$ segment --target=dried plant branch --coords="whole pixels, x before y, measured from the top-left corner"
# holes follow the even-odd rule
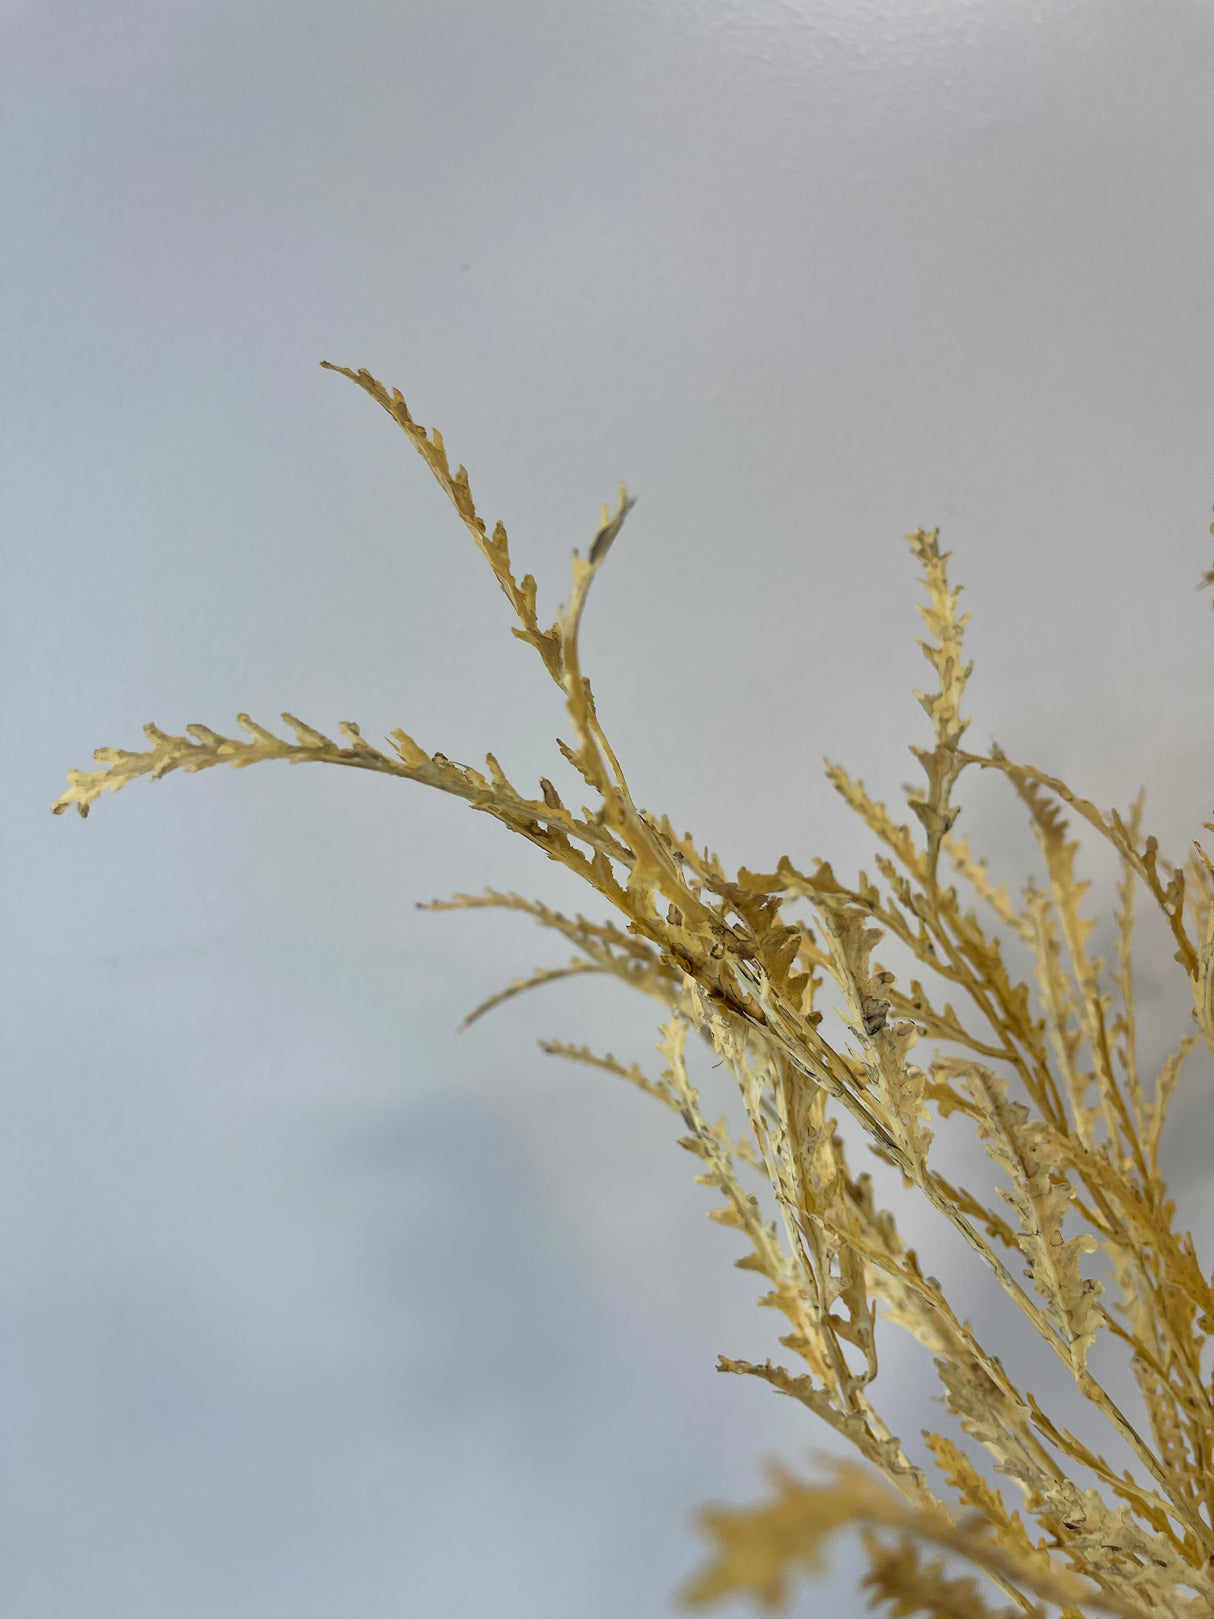
[[[514,635],[532,647],[561,693],[573,740],[556,744],[596,801],[574,815],[546,776],[530,798],[487,755],[486,774],[424,749],[398,728],[383,752],[343,721],[344,747],[286,712],[293,743],[239,715],[246,741],[191,724],[181,737],[145,725],[149,750],[98,749],[99,771],[72,771],[53,812],[90,806],[139,777],[281,759],[372,769],[439,789],[498,820],[583,879],[621,918],[596,922],[491,889],[422,908],[513,910],[560,934],[577,956],[514,980],[470,1011],[462,1027],[525,990],[587,972],[612,976],[663,1004],[661,1076],[561,1041],[541,1049],[624,1079],[679,1116],[701,1183],[721,1196],[709,1215],[748,1243],[737,1265],[767,1279],[760,1304],[781,1311],[790,1329],[779,1340],[805,1370],[722,1356],[720,1370],[756,1378],[812,1413],[857,1450],[866,1467],[837,1463],[825,1487],[774,1474],[775,1500],[748,1509],[705,1514],[718,1556],[685,1593],[693,1605],[740,1593],[775,1608],[839,1528],[860,1525],[869,1562],[863,1586],[897,1615],[1105,1614],[1192,1619],[1214,1612],[1214,1395],[1201,1361],[1214,1327],[1214,1291],[1189,1232],[1178,1231],[1159,1165],[1162,1130],[1184,1061],[1201,1041],[1214,1053],[1214,861],[1197,839],[1182,864],[1165,859],[1143,830],[1141,794],[1126,817],[1101,811],[1056,778],[1004,755],[965,752],[965,626],[936,530],[907,535],[928,600],[920,609],[937,689],[916,694],[932,725],[933,746],[913,749],[927,781],[906,800],[918,829],[897,822],[857,779],[828,761],[828,778],[879,843],[874,873],[846,883],[820,858],[807,873],[783,855],[774,872],[726,872],[717,856],[635,802],[582,669],[578,638],[591,587],[634,505],[622,485],[614,512],[605,507],[584,558],[574,551],[569,604],[543,629],[532,575],[516,578],[504,525],[489,530],[475,508],[464,467],[451,470],[442,436],[416,423],[401,396],[364,371],[330,366],[353,381],[398,423],[444,489],[512,608]],[[844,1111],[874,1154],[941,1215],[1067,1369],[1076,1390],[1130,1449],[1143,1476],[1115,1469],[1014,1381],[906,1245],[867,1174],[852,1172],[838,1125]],[[925,1434],[940,1482],[915,1463],[876,1405],[885,1336],[897,1327],[931,1351],[949,1418],[1023,1498],[1013,1510],[953,1437]],[[1046,875],[1014,902],[954,828],[958,780],[968,766],[997,770],[1012,783],[1037,837]],[[1193,1006],[1192,1021],[1148,1085],[1135,1011],[1135,889],[1139,882],[1165,917]],[[1113,846],[1119,862],[1113,969],[1093,953],[1068,810]],[[985,1152],[1013,1221],[938,1170],[936,1142],[948,1129],[967,1131]],[[706,1118],[686,1054],[693,1033],[711,1049],[736,1083],[748,1137]],[[1144,1414],[1132,1422],[1089,1367],[1098,1338],[1126,1354]],[[965,1559],[1014,1603],[996,1614],[971,1576],[951,1574],[941,1556]],[[903,984],[876,956],[888,937],[909,952],[920,975]],[[1007,940],[1031,951],[1036,984],[1015,981],[1003,959]],[[1087,1262],[1100,1247],[1120,1301],[1107,1308]],[[941,877],[940,854],[984,908],[985,924]],[[845,1037],[826,1038],[821,1003],[829,988]],[[743,1167],[767,1184],[776,1220],[739,1178]],[[787,914],[798,900],[813,908],[810,923]],[[1018,1283],[1009,1264],[1021,1264],[1036,1297]]]

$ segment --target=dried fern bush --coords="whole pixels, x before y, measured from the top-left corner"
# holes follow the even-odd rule
[[[544,778],[537,798],[518,791],[491,754],[485,774],[426,751],[400,729],[383,753],[343,721],[344,747],[286,712],[290,741],[239,714],[244,741],[192,724],[181,737],[145,725],[149,751],[97,750],[100,771],[74,771],[54,813],[90,805],[140,776],[275,759],[347,765],[420,782],[468,801],[582,877],[621,919],[594,923],[509,894],[459,895],[432,908],[509,907],[555,929],[579,952],[572,964],[519,980],[472,1015],[530,986],[582,970],[613,974],[665,1004],[660,1077],[582,1048],[544,1042],[546,1049],[620,1075],[679,1116],[702,1183],[721,1195],[711,1217],[743,1234],[750,1250],[736,1262],[770,1284],[761,1301],[786,1315],[789,1367],[721,1359],[721,1369],[756,1377],[805,1406],[857,1450],[860,1462],[829,1462],[824,1484],[773,1471],[771,1497],[748,1509],[703,1512],[714,1555],[684,1595],[693,1607],[740,1594],[777,1609],[838,1529],[861,1528],[871,1605],[947,1619],[1030,1613],[1214,1616],[1214,1388],[1201,1369],[1214,1301],[1190,1234],[1178,1232],[1159,1165],[1160,1136],[1184,1060],[1200,1039],[1214,1052],[1214,864],[1198,842],[1184,862],[1167,862],[1141,827],[1142,805],[1105,814],[1058,780],[1002,754],[965,751],[963,617],[935,531],[908,536],[929,602],[920,607],[936,689],[917,695],[935,734],[931,747],[913,749],[927,780],[907,797],[916,825],[900,825],[839,766],[828,777],[878,841],[877,880],[841,881],[825,861],[727,876],[718,859],[635,803],[579,663],[578,634],[587,595],[632,505],[625,492],[573,567],[569,604],[548,630],[539,626],[534,578],[516,580],[502,523],[489,533],[474,507],[464,467],[451,473],[443,441],[368,373],[336,367],[396,419],[447,493],[519,620],[512,633],[532,647],[565,698],[572,741],[557,743],[596,803],[575,813]],[[875,1199],[872,1178],[849,1167],[837,1120],[845,1109],[871,1149],[961,1235],[1137,1462],[1121,1473],[1047,1412],[957,1314]],[[953,828],[957,780],[969,766],[1001,773],[1020,797],[1040,847],[1047,881],[1012,901]],[[1137,884],[1163,915],[1193,1002],[1193,1024],[1155,1075],[1138,1067],[1131,945]],[[877,1405],[878,1342],[905,1329],[930,1350],[958,1437],[924,1434],[938,1478],[914,1463]],[[1114,970],[1090,953],[1068,811],[1113,845],[1120,865]],[[950,1115],[975,1132],[997,1175],[1002,1209],[949,1182],[933,1162],[933,1132]],[[685,1060],[691,1033],[704,1037],[738,1084],[750,1138],[707,1118]],[[1088,1367],[1090,1347],[1106,1334],[1128,1361],[1142,1398],[1133,1422]],[[885,938],[924,974],[902,984],[873,957]],[[1035,962],[1036,989],[1014,980],[1004,956],[1013,939]],[[1022,1498],[1012,1507],[975,1462],[978,1450]],[[1084,1270],[1102,1249],[1119,1301]],[[821,1028],[828,983],[842,1036],[831,1042]],[[960,895],[941,859],[983,905],[984,922]],[[770,1221],[745,1177],[755,1177],[779,1215]],[[813,924],[788,915],[795,902],[807,903]],[[910,1060],[918,1041],[933,1051],[921,1067]],[[985,1578],[956,1574],[959,1558]]]

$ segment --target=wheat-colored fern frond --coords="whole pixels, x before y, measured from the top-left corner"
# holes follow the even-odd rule
[[[835,1462],[824,1485],[773,1473],[774,1498],[748,1508],[705,1512],[716,1556],[684,1594],[692,1606],[739,1594],[776,1608],[846,1526],[862,1529],[872,1605],[942,1619],[1083,1613],[1191,1619],[1214,1614],[1214,1393],[1202,1365],[1214,1324],[1214,1293],[1189,1232],[1178,1231],[1159,1165],[1161,1135],[1184,1061],[1202,1043],[1214,1054],[1214,862],[1199,838],[1181,862],[1166,860],[1143,827],[1144,801],[1105,813],[1055,777],[1003,754],[967,752],[965,626],[936,530],[907,536],[929,601],[920,608],[936,689],[916,694],[932,725],[932,745],[913,748],[927,782],[907,793],[912,822],[904,825],[838,764],[827,777],[876,838],[875,875],[843,881],[825,859],[729,875],[716,855],[634,800],[581,666],[578,636],[590,589],[633,505],[622,486],[614,512],[605,507],[584,558],[574,551],[568,606],[543,629],[533,576],[515,577],[505,526],[481,520],[462,465],[452,472],[442,437],[415,422],[402,397],[365,371],[330,366],[356,383],[400,425],[450,499],[513,610],[512,634],[533,648],[562,697],[572,739],[556,743],[594,801],[574,814],[545,776],[535,797],[519,792],[490,753],[484,773],[422,748],[399,728],[381,752],[343,721],[344,747],[285,712],[292,742],[239,715],[246,741],[191,724],[178,736],[145,725],[150,750],[98,749],[99,771],[73,771],[54,812],[90,806],[138,777],[282,759],[371,769],[435,787],[490,815],[582,878],[619,917],[597,922],[496,890],[428,903],[431,910],[513,909],[560,935],[578,954],[512,981],[470,1011],[463,1026],[527,990],[586,972],[612,976],[662,1003],[661,1076],[583,1046],[541,1041],[544,1051],[621,1078],[679,1115],[700,1183],[719,1198],[709,1216],[744,1240],[736,1265],[765,1278],[759,1304],[782,1313],[788,1366],[721,1356],[720,1370],[759,1379],[852,1445],[864,1466]],[[846,1113],[868,1146],[959,1235],[1069,1373],[1077,1396],[1129,1449],[1138,1471],[1118,1470],[1016,1381],[903,1240],[867,1173],[853,1171],[838,1124]],[[1044,870],[1014,901],[955,827],[959,779],[969,767],[1001,773],[1025,807]],[[1193,1016],[1154,1075],[1144,1066],[1135,1011],[1134,933],[1138,885],[1165,918]],[[953,1434],[924,1433],[934,1472],[918,1464],[881,1403],[881,1355],[901,1331],[930,1350]],[[1119,865],[1113,967],[1095,954],[1071,815],[1114,848]],[[707,1118],[686,1057],[692,1035],[706,1042],[737,1084],[746,1133]],[[941,1173],[937,1143],[945,1129],[971,1132],[986,1154],[1006,1212]],[[1126,1356],[1140,1407],[1128,1412],[1091,1370],[1097,1340]],[[888,940],[909,953],[916,976],[902,981],[881,959]],[[1031,955],[1034,983],[1020,982],[1004,959],[1007,942]],[[844,1034],[827,1038],[822,1007],[831,994]],[[942,851],[983,917],[940,874]],[[1089,1267],[1098,1249],[1108,1261],[1109,1299]],[[1021,1495],[1009,1505],[974,1458]],[[743,1171],[773,1200],[771,1219]],[[989,1589],[947,1562],[968,1562]]]

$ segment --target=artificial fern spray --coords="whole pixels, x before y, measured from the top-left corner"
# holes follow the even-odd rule
[[[721,1195],[712,1215],[750,1245],[737,1264],[767,1279],[766,1303],[786,1316],[789,1367],[721,1359],[721,1369],[758,1378],[810,1410],[859,1452],[822,1485],[774,1472],[771,1498],[749,1509],[705,1511],[714,1556],[684,1596],[694,1606],[739,1593],[776,1608],[838,1529],[862,1527],[871,1604],[942,1619],[1061,1613],[1192,1619],[1214,1615],[1214,1389],[1201,1361],[1214,1327],[1214,1294],[1188,1233],[1178,1233],[1158,1161],[1161,1134],[1184,1059],[1201,1040],[1214,1053],[1214,864],[1198,842],[1184,861],[1168,862],[1141,828],[1142,799],[1125,815],[1102,812],[1058,780],[1002,754],[966,751],[964,625],[936,531],[908,536],[929,601],[921,608],[936,686],[918,697],[933,727],[932,746],[914,749],[926,781],[907,798],[916,826],[900,824],[839,766],[829,779],[876,836],[878,880],[841,881],[827,862],[726,875],[718,859],[634,802],[579,663],[578,630],[590,587],[632,505],[623,488],[583,558],[575,550],[569,606],[547,630],[537,618],[535,579],[516,580],[502,523],[490,534],[474,507],[464,467],[451,473],[441,435],[415,423],[402,398],[362,370],[345,374],[394,417],[431,467],[512,605],[516,627],[563,693],[573,740],[557,744],[596,802],[575,814],[546,778],[534,799],[515,789],[492,754],[485,774],[426,751],[400,729],[384,753],[343,721],[344,747],[287,713],[292,742],[239,715],[244,741],[193,724],[179,737],[145,725],[149,751],[97,750],[100,771],[74,771],[54,813],[90,805],[138,776],[276,759],[344,764],[426,783],[489,813],[579,875],[620,915],[620,923],[571,918],[513,894],[459,895],[432,908],[508,907],[558,931],[579,952],[571,964],[516,981],[471,1016],[528,987],[577,971],[609,972],[665,1003],[660,1076],[578,1047],[546,1042],[545,1049],[620,1075],[679,1116],[702,1183]],[[956,1313],[875,1199],[870,1176],[850,1169],[836,1123],[845,1109],[872,1151],[924,1197],[977,1254],[1089,1403],[1134,1454],[1136,1471],[1119,1472],[1046,1411]],[[981,1447],[1021,1500],[1010,1506],[952,1436],[925,1433],[934,1476],[913,1462],[877,1404],[878,1346],[907,1330],[931,1351],[956,1432]],[[999,772],[1020,798],[1040,847],[1047,881],[1013,901],[953,829],[958,779],[968,767]],[[1192,1000],[1192,1024],[1154,1075],[1138,1065],[1131,950],[1137,888],[1163,913]],[[1066,814],[1077,815],[1113,846],[1120,864],[1116,969],[1091,955]],[[707,1118],[684,1059],[689,1034],[703,1036],[737,1081],[750,1132],[743,1140]],[[941,1121],[974,1131],[998,1175],[1004,1208],[993,1208],[940,1173],[931,1149]],[[1141,1413],[1126,1414],[1089,1368],[1089,1350],[1108,1334],[1126,1356],[1141,1395]],[[874,957],[886,938],[914,957],[927,979],[902,983]],[[1013,978],[1000,939],[1021,941],[1035,963],[1036,988]],[[847,1038],[827,1040],[820,1003],[830,985]],[[942,859],[986,909],[983,923],[941,872]],[[1116,1296],[1084,1269],[1099,1248],[1107,1256]],[[966,1559],[990,1584],[948,1572],[944,1557]],[[747,1176],[773,1195],[779,1220],[767,1220]],[[992,1583],[1012,1606],[992,1609]],[[1099,1481],[1081,1489],[1076,1468]]]

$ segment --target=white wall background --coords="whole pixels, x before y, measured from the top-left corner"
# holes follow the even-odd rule
[[[354,771],[265,767],[137,783],[81,821],[47,809],[97,745],[142,747],[142,722],[233,730],[238,709],[272,726],[284,707],[331,734],[348,717],[374,739],[396,726],[472,764],[491,747],[519,783],[560,774],[561,705],[453,513],[403,435],[321,358],[375,370],[443,433],[552,610],[620,477],[640,499],[587,612],[586,661],[635,792],[737,865],[828,856],[850,873],[872,847],[820,775],[825,752],[894,798],[926,726],[909,693],[924,678],[906,529],[941,524],[972,613],[974,741],[998,740],[1108,805],[1149,783],[1148,822],[1177,853],[1211,812],[1214,620],[1192,585],[1209,560],[1214,446],[1214,17],[1206,4],[1000,0],[446,0],[6,1],[3,44],[6,502],[3,601],[5,1063],[0,1201],[1,1613],[14,1619],[640,1619],[677,1612],[672,1592],[701,1558],[693,1507],[759,1495],[763,1453],[802,1467],[826,1434],[764,1388],[714,1374],[715,1356],[778,1353],[771,1320],[660,1110],[604,1077],[539,1054],[538,1035],[578,1040],[656,1065],[654,1012],[597,982],[540,990],[455,1039],[452,1028],[483,994],[565,949],[517,918],[428,916],[412,902],[492,884],[594,911],[570,878],[453,801]],[[1209,1067],[1194,1060],[1173,1141],[1183,1214],[1211,1247]],[[1017,881],[1032,850],[997,782],[971,786],[967,829]],[[889,1344],[886,1407],[908,1437],[941,1418],[924,1362]],[[1013,1343],[1016,1327],[925,1220],[912,1225],[931,1268],[972,1290],[974,1320]],[[1157,1057],[1184,1020],[1155,934],[1147,1042]],[[851,1550],[797,1611],[860,1615]]]

